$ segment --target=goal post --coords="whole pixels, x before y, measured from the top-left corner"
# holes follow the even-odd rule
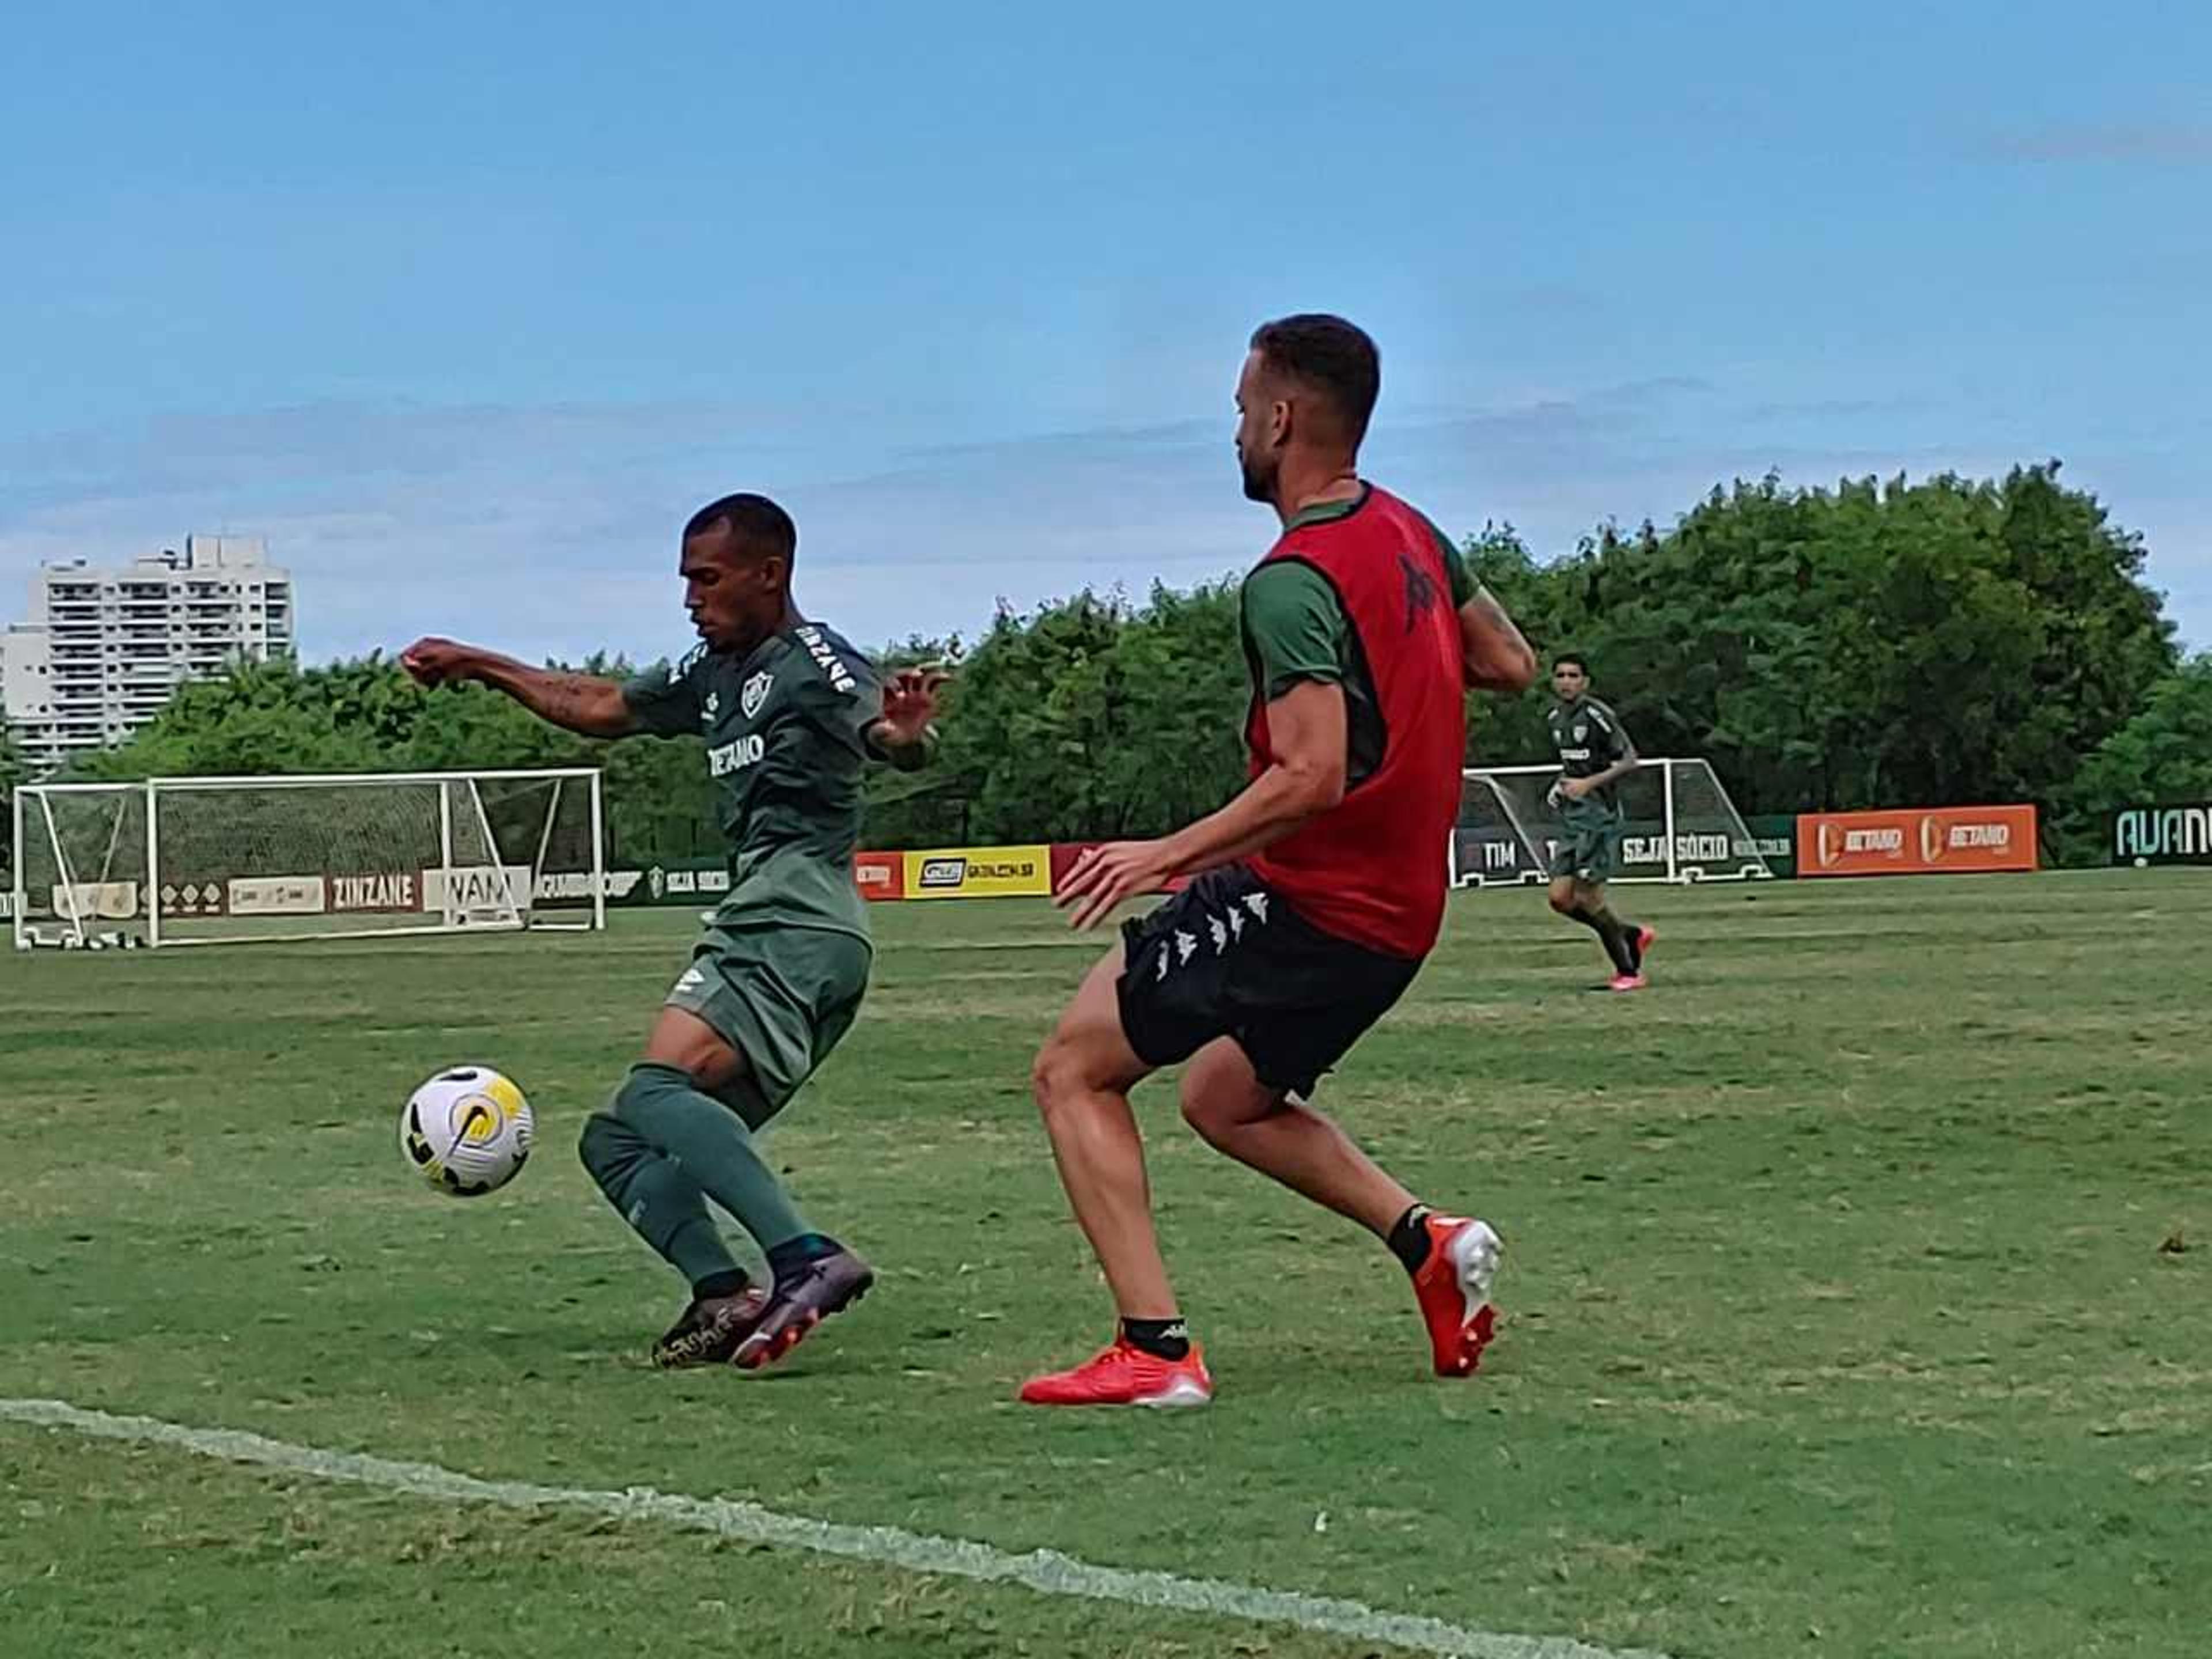
[[[1707,762],[1698,758],[1645,758],[1615,786],[1625,820],[1619,881],[1682,883],[1769,878],[1772,874],[1751,832]],[[1551,793],[1562,775],[1556,764],[1468,769],[1464,772],[1462,805],[1448,853],[1450,879],[1454,886],[1509,885],[1546,883],[1561,826]]]
[[[148,786],[134,783],[91,786],[19,786],[13,795],[14,871],[11,927],[19,949],[43,943],[74,946],[147,942],[142,927]]]
[[[137,783],[24,785],[15,794],[14,934],[18,947],[184,945],[605,927],[605,806],[600,773],[584,768],[437,773],[155,778]]]

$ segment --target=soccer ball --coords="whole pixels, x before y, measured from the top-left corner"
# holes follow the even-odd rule
[[[400,1116],[400,1146],[409,1165],[435,1190],[453,1197],[472,1197],[492,1192],[513,1179],[526,1161],[534,1137],[533,1115],[520,1087],[501,1073],[485,1066],[461,1066],[438,1073],[413,1092]]]

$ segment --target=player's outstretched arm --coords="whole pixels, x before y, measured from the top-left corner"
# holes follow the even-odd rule
[[[1479,584],[1458,611],[1462,649],[1463,679],[1470,688],[1517,693],[1528,688],[1537,678],[1538,666],[1534,653],[1508,613],[1486,588]]]
[[[1304,679],[1267,703],[1271,764],[1223,808],[1164,839],[1106,843],[1083,854],[1055,894],[1055,903],[1072,911],[1071,927],[1093,927],[1127,896],[1154,890],[1170,875],[1194,875],[1248,855],[1277,841],[1341,800],[1346,786],[1347,712],[1341,686],[1332,682]]]
[[[441,638],[428,636],[402,652],[399,661],[411,677],[426,685],[474,681],[500,690],[549,722],[583,735],[606,738],[627,736],[643,729],[627,703],[618,682],[573,672],[535,668],[499,653]]]

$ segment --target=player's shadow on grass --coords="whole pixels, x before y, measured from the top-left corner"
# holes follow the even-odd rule
[[[653,1332],[641,1326],[618,1328],[574,1319],[523,1328],[495,1327],[472,1330],[439,1331],[432,1340],[406,1331],[387,1331],[381,1345],[392,1356],[416,1363],[429,1357],[464,1362],[483,1361],[504,1376],[549,1380],[616,1371],[647,1376],[725,1376],[733,1386],[757,1386],[832,1374],[848,1375],[879,1362],[872,1357],[844,1352],[818,1340],[760,1372],[744,1372],[726,1364],[688,1367],[678,1373],[664,1373],[650,1358]]]

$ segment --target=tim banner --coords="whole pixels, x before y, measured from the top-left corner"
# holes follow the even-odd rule
[[[1797,821],[1797,875],[1801,878],[2033,871],[2037,868],[2037,815],[2033,805],[1921,809],[1801,815]]]
[[[2158,864],[2212,865],[2212,805],[2146,807],[2125,810],[2113,814],[2109,841],[2113,864],[2138,866]]]
[[[1051,849],[1043,844],[907,852],[903,855],[903,896],[907,900],[1048,895],[1051,889]]]

